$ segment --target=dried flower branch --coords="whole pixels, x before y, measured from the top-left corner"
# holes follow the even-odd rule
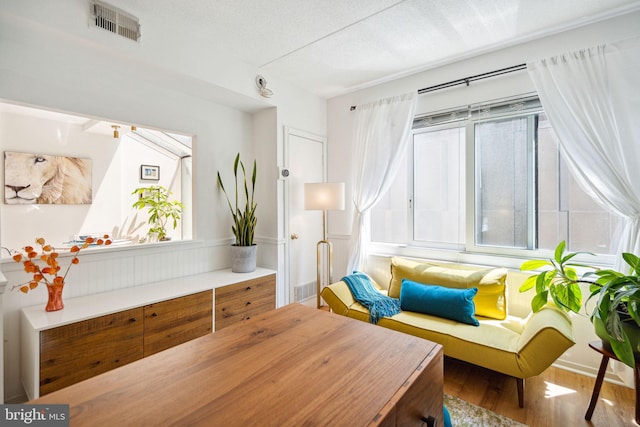
[[[82,244],[71,247],[69,251],[75,255],[71,260],[63,275],[59,275],[61,268],[58,262],[59,253],[53,246],[46,244],[45,239],[41,237],[36,239],[36,243],[41,247],[40,255],[33,246],[25,246],[23,249],[24,253],[19,253],[13,256],[13,260],[18,263],[22,262],[25,272],[33,275],[32,279],[28,282],[18,285],[14,285],[11,290],[19,288],[21,292],[26,293],[34,289],[43,281],[46,286],[62,285],[65,281],[67,275],[72,265],[80,263],[78,256],[80,251],[92,245],[109,245],[112,243],[108,235],[104,235],[103,238],[86,237]],[[41,267],[36,261],[41,260],[45,265]]]

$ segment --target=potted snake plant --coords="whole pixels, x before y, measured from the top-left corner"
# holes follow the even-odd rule
[[[537,312],[550,300],[563,310],[579,313],[583,305],[581,284],[588,284],[590,294],[584,305],[594,298],[595,306],[592,313],[587,313],[594,326],[594,331],[602,341],[605,347],[610,349],[623,363],[634,368],[636,359],[640,360],[640,257],[630,253],[622,253],[623,258],[629,268],[625,274],[611,269],[601,269],[572,261],[580,252],[566,253],[566,241],[561,241],[556,248],[552,259],[546,260],[532,260],[522,263],[521,270],[543,270],[537,274],[531,276],[520,286],[520,293],[535,288],[535,294],[531,302],[532,311]],[[578,269],[586,270],[580,276]]]
[[[247,173],[244,165],[240,158],[239,152],[234,159],[233,168],[235,187],[235,204],[232,204],[225,188],[219,170],[217,174],[217,183],[219,188],[225,196],[233,220],[232,231],[235,237],[235,242],[232,246],[232,271],[241,273],[254,271],[256,267],[257,247],[254,242],[254,236],[257,219],[255,214],[257,205],[254,200],[254,193],[256,181],[257,168],[257,164],[255,160],[254,161],[250,179],[250,187],[247,178]],[[244,205],[241,207],[241,198],[239,194],[238,182],[240,178],[240,170],[242,174],[241,178],[243,182],[241,187],[244,197]]]

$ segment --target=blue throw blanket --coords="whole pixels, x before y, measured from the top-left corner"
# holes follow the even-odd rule
[[[359,272],[354,272],[353,274],[342,278],[347,284],[355,300],[364,306],[369,310],[370,314],[369,322],[376,325],[381,317],[390,317],[401,312],[399,299],[395,299],[387,296],[381,293],[374,287],[372,282],[366,274]]]

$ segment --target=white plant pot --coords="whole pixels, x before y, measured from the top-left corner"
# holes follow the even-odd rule
[[[256,267],[257,249],[257,245],[245,246],[231,245],[231,252],[232,272],[241,273],[246,273],[255,271]]]

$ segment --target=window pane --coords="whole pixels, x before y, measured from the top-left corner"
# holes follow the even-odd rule
[[[544,115],[540,115],[538,129],[537,161],[538,167],[538,247],[544,249],[554,249],[559,242],[567,239],[568,215],[566,211],[561,211],[561,194],[560,189],[562,185],[561,180],[567,180],[566,169],[561,173],[559,153],[550,124]]]
[[[475,124],[476,204],[475,233],[477,245],[485,245],[518,248],[528,248],[531,228],[529,210],[531,193],[528,185],[531,170],[529,153],[532,133],[529,128],[533,122],[527,116],[479,123]]]
[[[582,190],[572,176],[566,164],[560,155],[551,125],[544,114],[540,114],[538,129],[538,234],[538,248],[543,249],[554,249],[558,242],[565,240],[569,251],[584,251],[602,254],[613,254],[616,248],[613,243],[615,234],[621,224],[621,218],[610,213],[595,202],[587,193]]]
[[[407,222],[408,214],[407,210],[408,198],[408,193],[407,174],[405,169],[401,168],[388,192],[383,197],[371,210],[371,238],[373,242],[390,243],[407,243]]]
[[[461,188],[464,182],[462,171],[464,170],[464,151],[465,131],[464,127],[459,127],[415,134],[413,148],[414,192],[414,219],[413,224],[414,240],[424,242],[460,245],[464,243],[464,213],[463,192]]]

